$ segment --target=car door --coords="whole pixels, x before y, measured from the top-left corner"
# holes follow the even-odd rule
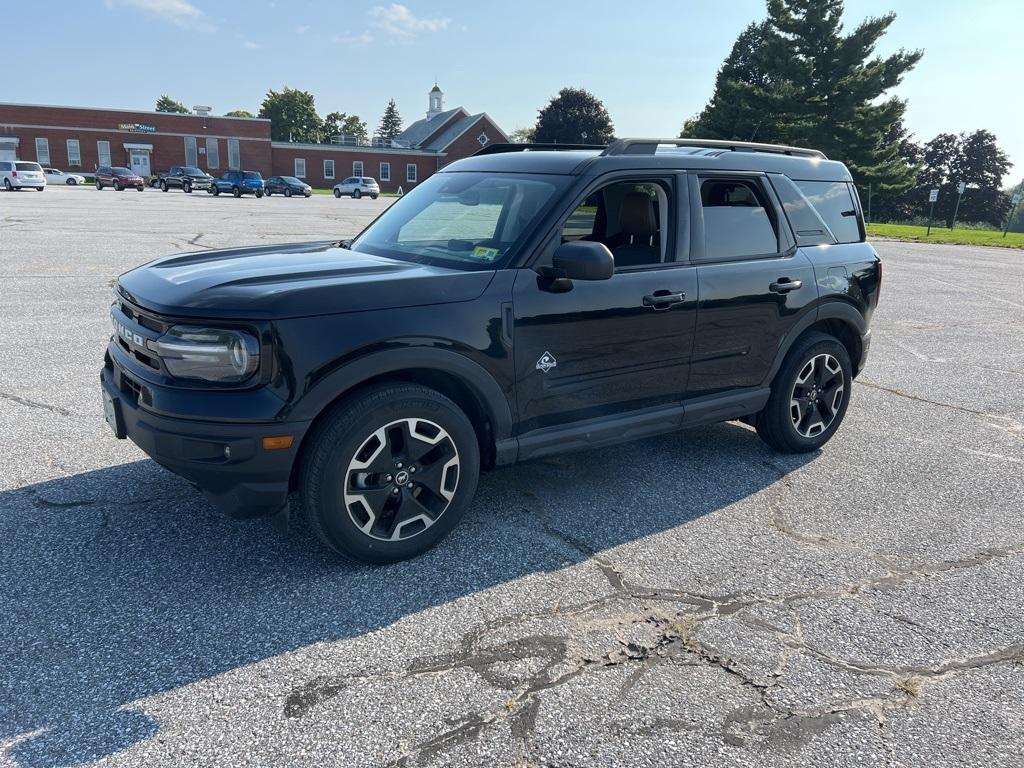
[[[707,396],[720,392],[764,385],[784,338],[805,312],[813,310],[818,294],[810,261],[798,250],[778,200],[763,174],[697,174],[690,176],[690,199],[692,227],[691,258],[696,265],[699,290],[696,333],[686,398]]]
[[[518,410],[522,432],[598,417],[623,414],[645,408],[679,403],[685,391],[696,316],[696,269],[687,262],[687,188],[682,174],[644,175],[623,174],[592,183],[546,244],[532,268],[519,269],[513,288],[513,338]],[[611,279],[600,281],[574,280],[569,291],[561,291],[542,273],[559,243],[577,238],[603,241],[620,261]],[[655,235],[646,234],[641,245],[630,248],[622,221],[628,208],[625,199],[637,200],[638,189],[653,195]],[[658,253],[655,259],[641,258],[655,240]]]

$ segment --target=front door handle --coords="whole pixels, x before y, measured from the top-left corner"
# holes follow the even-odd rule
[[[685,302],[685,293],[681,292],[674,293],[667,290],[658,290],[652,294],[643,296],[643,304],[656,310],[665,310],[676,304]]]
[[[786,277],[781,277],[776,282],[772,282],[769,287],[770,291],[776,293],[785,293],[800,289],[802,286],[802,280],[792,280]]]

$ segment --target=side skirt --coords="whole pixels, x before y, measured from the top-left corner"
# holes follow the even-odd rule
[[[691,399],[678,404],[595,418],[569,424],[542,428],[499,442],[497,448],[498,464],[507,464],[557,454],[616,444],[709,423],[738,419],[758,412],[763,409],[770,395],[770,387],[761,387]]]

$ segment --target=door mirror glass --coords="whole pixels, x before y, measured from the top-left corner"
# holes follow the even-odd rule
[[[563,277],[572,280],[605,280],[612,277],[614,270],[614,259],[610,250],[601,242],[579,240],[566,242],[560,245],[553,254],[552,267]]]

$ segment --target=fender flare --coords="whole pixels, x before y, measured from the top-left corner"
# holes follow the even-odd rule
[[[476,396],[490,417],[495,441],[510,437],[512,428],[512,413],[508,399],[499,384],[486,369],[464,355],[450,350],[431,347],[414,347],[373,352],[352,359],[317,382],[301,397],[300,403],[289,417],[297,420],[314,419],[342,394],[359,386],[367,380],[390,373],[396,373],[410,369],[432,369],[452,376],[468,387]]]
[[[806,330],[819,321],[833,319],[848,323],[862,338],[867,332],[867,325],[865,319],[855,306],[847,302],[836,300],[831,300],[819,304],[799,318],[783,339],[772,365],[761,385],[770,385],[781,366],[787,354],[795,342]]]

